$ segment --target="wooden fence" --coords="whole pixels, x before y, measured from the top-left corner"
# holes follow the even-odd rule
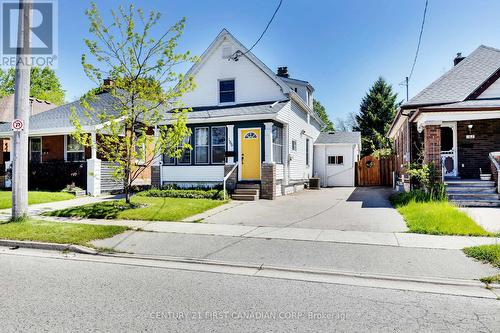
[[[392,174],[394,170],[395,161],[393,157],[385,158],[386,157],[379,158],[372,156],[364,156],[357,164],[357,186],[392,186],[393,184]]]

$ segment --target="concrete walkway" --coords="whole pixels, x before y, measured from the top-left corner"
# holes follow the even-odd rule
[[[103,195],[105,196],[94,197],[86,196],[73,199],[53,202],[31,205],[28,208],[28,215],[33,216],[39,215],[45,212],[55,210],[65,209],[99,202],[119,199],[123,197],[123,195]],[[0,219],[10,218],[11,212],[11,208],[0,210]]]
[[[481,226],[486,230],[493,233],[500,233],[500,208],[482,207],[465,207],[460,209],[469,215],[475,222]]]

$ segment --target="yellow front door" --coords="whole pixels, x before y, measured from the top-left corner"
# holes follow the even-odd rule
[[[261,135],[260,129],[242,129],[240,133],[241,151],[241,176],[242,180],[260,180],[261,145],[260,141]]]

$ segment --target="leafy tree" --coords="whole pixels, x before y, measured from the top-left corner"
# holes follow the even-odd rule
[[[30,93],[30,97],[45,100],[53,103],[57,105],[62,105],[65,101],[65,92],[62,88],[61,84],[54,70],[47,67],[43,68],[37,67],[31,67]],[[15,89],[15,68],[10,68],[6,71],[0,70],[0,98],[14,93]]]
[[[338,130],[343,132],[347,132],[351,131],[357,126],[356,119],[356,114],[352,112],[349,112],[344,118],[338,117],[336,118],[335,127]]]
[[[318,100],[314,99],[313,100],[313,110],[320,118],[324,123],[325,124],[321,129],[322,132],[334,132],[334,127],[332,121],[330,120],[325,108]]]
[[[391,148],[391,141],[386,136],[397,109],[397,104],[396,102],[397,94],[393,92],[391,85],[387,84],[383,78],[379,77],[362,100],[359,114],[355,116],[357,124],[354,128],[355,131],[360,131],[362,136],[362,154],[366,156],[377,150],[385,148]]]
[[[182,109],[179,101],[184,93],[195,88],[193,78],[176,73],[174,69],[181,63],[198,61],[189,52],[181,53],[176,52],[176,47],[185,27],[185,17],[158,35],[158,38],[153,37],[152,29],[160,23],[160,13],[153,11],[147,14],[131,5],[126,9],[120,6],[118,11],[112,11],[112,20],[106,25],[97,8],[93,2],[86,12],[90,22],[90,31],[94,39],[85,39],[89,54],[82,55],[82,63],[86,75],[97,84],[98,88],[90,90],[81,100],[86,109],[89,120],[98,118],[101,125],[96,131],[97,142],[92,142],[90,134],[84,132],[81,121],[73,111],[72,121],[76,129],[73,135],[82,145],[94,147],[105,160],[114,162],[114,177],[123,181],[127,204],[130,203],[130,191],[134,180],[162,154],[166,151],[169,156],[179,158],[185,149],[191,149],[191,145],[182,141],[192,133],[187,126],[187,109]],[[93,100],[100,97],[103,90],[109,93],[112,101],[102,109],[98,110],[91,107]],[[156,136],[151,135],[152,128],[157,128]],[[168,121],[172,121],[169,126],[160,126]]]

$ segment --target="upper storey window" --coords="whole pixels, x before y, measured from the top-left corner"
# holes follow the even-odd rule
[[[233,80],[220,80],[219,83],[219,102],[222,103],[228,103],[235,102],[235,81]]]

